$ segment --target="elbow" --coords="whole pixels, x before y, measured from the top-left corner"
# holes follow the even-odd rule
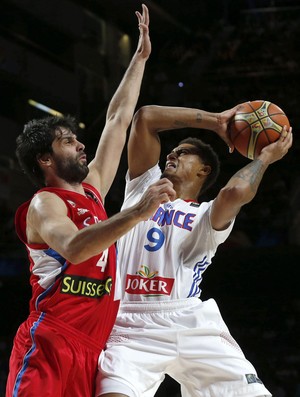
[[[85,258],[77,251],[79,250],[67,249],[65,252],[64,258],[69,262],[75,265],[77,265],[83,262],[89,258]]]
[[[69,262],[75,265],[77,265],[85,261],[91,257],[91,253],[89,252],[79,244],[78,245],[78,240],[77,242],[73,241],[68,241],[63,248],[62,256]]]
[[[254,191],[253,193],[249,188],[247,188],[240,186],[224,186],[226,187],[222,188],[219,194],[222,201],[227,203],[228,204],[232,205],[232,207],[240,207],[248,203],[252,200],[255,195]]]
[[[105,251],[110,245],[104,243],[98,243],[95,245],[93,241],[89,241],[86,239],[80,239],[82,241],[74,240],[69,244],[65,247],[64,252],[65,255],[63,256],[66,260],[74,265],[80,264],[92,258],[93,257],[98,255]],[[115,243],[113,241],[111,244]]]
[[[112,126],[113,130],[127,129],[131,121],[130,116],[126,117],[126,115],[124,114],[120,114],[116,112],[109,115],[106,120],[106,124]]]
[[[134,115],[132,123],[135,125],[136,130],[145,125],[149,128],[149,125],[151,128],[151,125],[152,121],[156,119],[156,112],[159,106],[155,105],[146,105],[148,106],[144,106],[137,110],[137,111]]]
[[[138,124],[149,118],[149,113],[151,112],[150,108],[151,108],[150,104],[149,106],[144,106],[138,109],[134,115],[133,119],[133,123],[137,125]]]
[[[105,127],[104,129],[105,133],[102,138],[103,140],[105,136],[109,136],[110,138],[109,142],[113,142],[115,150],[121,152],[123,149],[126,141],[127,133],[131,120],[131,119],[123,115],[113,114],[106,120]]]

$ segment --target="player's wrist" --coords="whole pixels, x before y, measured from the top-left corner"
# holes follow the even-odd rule
[[[273,159],[271,153],[263,148],[260,154],[257,156],[257,160],[259,160],[265,167],[266,169],[273,161]]]
[[[222,122],[221,113],[203,112],[203,119],[204,122],[202,127],[217,133],[218,135],[222,128]]]
[[[126,210],[124,211],[127,211],[127,215],[132,221],[132,222],[136,224],[137,223],[143,221],[148,218],[148,215],[149,214],[145,215],[146,211],[145,212],[146,206],[143,200],[139,202]]]

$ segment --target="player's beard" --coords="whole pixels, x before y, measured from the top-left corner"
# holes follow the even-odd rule
[[[57,176],[71,184],[78,184],[82,182],[87,176],[89,172],[89,167],[85,164],[81,164],[78,158],[74,159],[75,158],[63,158],[55,157],[56,170]]]

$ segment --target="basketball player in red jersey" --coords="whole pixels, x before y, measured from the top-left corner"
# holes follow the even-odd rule
[[[151,52],[151,46],[148,30],[149,21],[148,10],[143,4],[143,12],[137,14],[140,32],[138,47],[122,80],[108,107],[106,123],[93,161],[88,166],[84,149],[84,145],[77,140],[75,119],[68,117],[50,117],[29,122],[17,140],[17,155],[23,169],[30,178],[42,187],[30,201],[23,204],[16,212],[16,231],[26,246],[30,262],[30,281],[32,288],[32,297],[30,303],[30,313],[27,319],[19,328],[15,337],[10,360],[10,370],[7,383],[6,397],[38,397],[42,396],[69,397],[93,397],[98,357],[105,344],[115,320],[118,304],[115,295],[115,283],[116,263],[114,243],[117,239],[140,221],[148,218],[161,203],[175,196],[171,183],[166,180],[161,180],[147,191],[138,204],[108,219],[103,206],[103,201],[115,176],[126,137],[126,132],[132,118],[138,97],[145,64]]]

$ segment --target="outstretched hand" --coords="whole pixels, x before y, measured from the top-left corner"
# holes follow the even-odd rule
[[[138,19],[140,34],[137,48],[137,52],[144,58],[148,59],[150,55],[151,51],[151,43],[149,35],[149,13],[148,9],[146,5],[142,4],[142,15],[140,12],[136,11],[136,15]]]

